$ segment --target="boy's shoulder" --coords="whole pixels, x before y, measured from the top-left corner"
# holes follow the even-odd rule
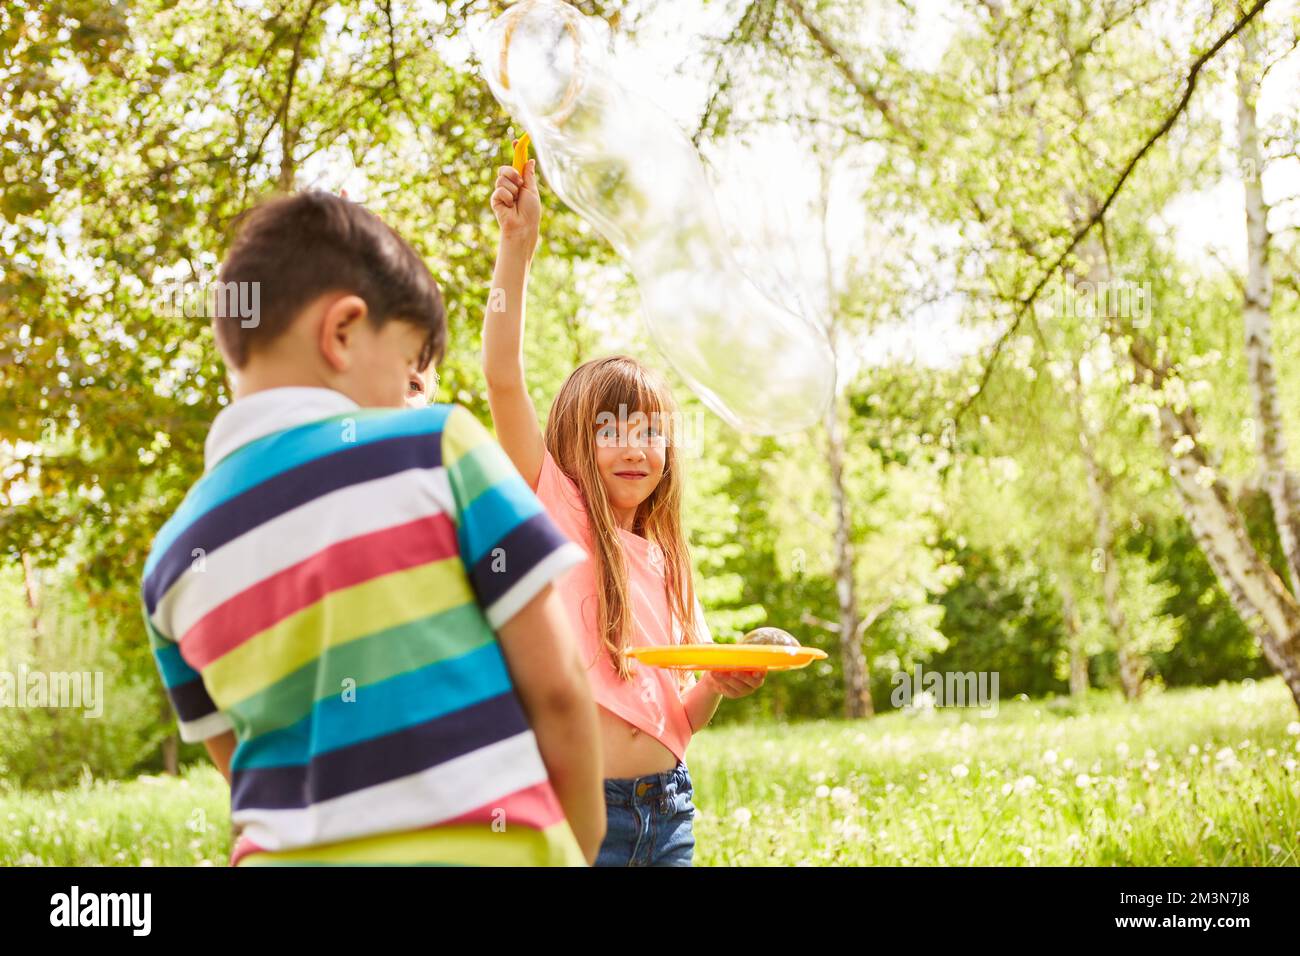
[[[263,410],[233,402],[214,419],[206,447],[207,466],[154,538],[143,574],[148,579],[160,559],[182,542],[187,530],[199,523],[223,523],[221,513],[239,511],[239,521],[247,521],[260,496],[271,497],[275,485],[311,486],[318,492],[419,463],[429,468],[443,464],[445,432],[468,433],[479,423],[464,406],[449,403],[398,409],[337,408],[307,421],[279,409],[267,416]]]

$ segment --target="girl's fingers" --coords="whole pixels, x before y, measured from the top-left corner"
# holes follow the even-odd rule
[[[743,675],[735,672],[727,672],[719,676],[719,683],[726,696],[732,696],[743,695],[753,689]]]
[[[509,190],[512,195],[517,195],[522,187],[518,184],[504,177],[499,177],[495,184],[496,188],[503,188]]]
[[[733,671],[731,672],[715,672],[714,677],[725,696],[743,696],[761,686],[765,679],[765,672]]]
[[[498,183],[503,177],[516,185],[523,186],[523,178],[520,173],[511,166],[502,166],[498,168]]]
[[[492,193],[491,200],[492,205],[501,205],[511,209],[514,205],[514,195],[504,188],[498,188]]]

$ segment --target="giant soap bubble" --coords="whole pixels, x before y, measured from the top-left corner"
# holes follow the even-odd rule
[[[476,39],[478,56],[493,94],[529,134],[550,188],[603,234],[630,266],[641,292],[646,323],[663,354],[707,405],[736,428],[768,435],[790,431],[818,422],[828,406],[834,387],[834,359],[823,334],[807,321],[768,299],[744,274],[732,254],[700,160],[691,142],[656,105],[620,85],[608,67],[604,43],[596,25],[574,8],[557,0],[523,0],[495,19]]]

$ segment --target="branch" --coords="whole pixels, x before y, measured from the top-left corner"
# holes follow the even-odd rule
[[[809,626],[822,628],[832,633],[838,634],[841,630],[840,623],[827,620],[814,615],[805,609],[801,617],[801,623]]]
[[[827,36],[808,16],[800,0],[780,0],[789,10],[842,76],[860,96],[875,108],[888,125],[918,149],[923,149],[924,145],[895,115],[891,104],[886,100],[869,84],[853,70],[847,59]]]
[[[857,629],[857,636],[859,640],[864,636],[867,630],[887,612],[893,607],[894,601],[890,599],[879,604],[869,610],[859,623]]]
[[[1069,243],[1043,274],[1028,295],[1021,300],[1011,324],[997,340],[986,364],[978,386],[959,407],[954,415],[954,420],[959,422],[964,414],[980,396],[987,385],[1005,345],[1016,333],[1041,292],[1080,243],[1104,217],[1137,166],[1150,150],[1169,132],[1185,110],[1194,92],[1203,67],[1265,7],[1270,0],[1259,0],[1246,13],[1192,64],[1186,79],[1183,93],[1173,110],[1128,161],[1105,198],[1089,218],[1074,233]]]

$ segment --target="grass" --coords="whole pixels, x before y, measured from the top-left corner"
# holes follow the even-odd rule
[[[1080,703],[1067,700],[1005,703],[992,719],[970,710],[888,714],[867,722],[828,721],[714,728],[697,735],[688,757],[696,790],[696,865],[1295,865],[1300,862],[1300,726],[1294,705],[1279,679],[1153,694],[1134,706],[1101,692]],[[75,789],[52,793],[0,792],[0,864],[224,865],[229,850],[227,789],[215,769],[194,766],[179,779],[142,777],[130,782],[87,781]]]

